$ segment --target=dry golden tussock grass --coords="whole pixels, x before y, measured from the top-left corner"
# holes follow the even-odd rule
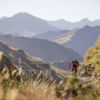
[[[41,83],[39,86],[36,82],[27,83],[27,85],[25,85],[21,83],[18,87],[14,86],[12,87],[8,87],[8,85],[6,86],[5,82],[3,86],[2,82],[3,83],[2,77],[0,77],[0,81],[1,79],[0,84],[0,100],[59,100],[56,96],[55,90],[55,86],[53,86],[47,87],[49,86],[45,83]],[[16,82],[15,84],[17,84]]]
[[[58,100],[56,96],[54,91],[54,87],[49,87],[48,89],[48,87],[41,84],[42,85],[37,87],[32,85],[26,87],[26,88],[18,90],[20,91],[19,94],[20,92],[19,97],[18,95],[16,100]]]

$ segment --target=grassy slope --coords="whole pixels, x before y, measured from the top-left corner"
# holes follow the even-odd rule
[[[87,65],[92,66],[90,67],[94,68],[94,71],[97,76],[100,76],[100,38],[99,38],[94,47],[89,49],[86,55],[85,54],[85,59],[84,64]]]

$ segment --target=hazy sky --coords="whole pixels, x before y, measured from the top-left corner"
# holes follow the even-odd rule
[[[63,19],[63,18],[67,20],[68,21],[77,21],[82,19],[83,18],[89,18],[91,20],[100,19],[100,0],[0,0],[0,17],[5,16],[11,16],[15,14],[15,13],[22,12],[27,12],[35,16],[48,20],[52,20]]]

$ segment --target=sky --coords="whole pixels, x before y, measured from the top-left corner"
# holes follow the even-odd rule
[[[78,21],[84,18],[87,18],[93,21],[93,20],[100,19],[100,0],[0,0],[0,17],[5,16],[11,17],[12,16],[17,13],[22,12],[26,12],[38,17],[39,17],[46,20],[52,20],[65,19],[65,20],[73,22]]]

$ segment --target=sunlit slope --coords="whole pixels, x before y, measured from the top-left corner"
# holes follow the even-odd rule
[[[71,48],[76,51],[83,56],[87,51],[88,49],[94,45],[97,40],[99,35],[100,35],[100,26],[93,27],[85,26],[84,27],[78,28],[69,32],[69,35],[68,33],[63,35],[60,37],[54,40],[56,42],[62,44],[67,47]]]
[[[84,60],[85,58],[84,64],[93,68],[94,70],[94,74],[96,74],[96,76],[100,76],[100,38],[99,38],[94,47],[89,49],[87,53],[86,54]]]
[[[82,57],[76,52],[73,49],[67,48],[57,43],[49,41],[44,39],[30,38],[21,37],[17,37],[6,35],[2,35],[0,36],[0,40],[1,40],[10,46],[14,47],[15,48],[20,48],[22,49],[26,52],[32,56],[35,56],[43,59],[50,63],[54,64],[55,65],[54,61],[55,62],[62,63],[61,61],[63,61],[67,64],[65,66],[64,63],[62,67],[59,63],[59,68],[64,69],[63,66],[66,67],[70,61],[74,58],[76,58],[80,61],[82,61]]]
[[[2,62],[2,55],[6,56],[6,57],[11,63],[12,64],[18,68],[18,67],[23,69],[23,70],[30,78],[34,77],[33,78],[38,76],[40,78],[44,76],[48,79],[51,78],[52,80],[59,81],[63,78],[64,78],[64,75],[61,75],[63,72],[66,73],[63,71],[62,70],[60,75],[60,71],[60,70],[56,68],[53,68],[52,65],[51,65],[48,63],[37,57],[33,57],[26,53],[22,50],[20,49],[16,49],[9,47],[5,44],[1,42],[0,43],[0,53],[1,51],[0,56],[1,54],[0,58]],[[5,61],[4,63],[6,63]]]

